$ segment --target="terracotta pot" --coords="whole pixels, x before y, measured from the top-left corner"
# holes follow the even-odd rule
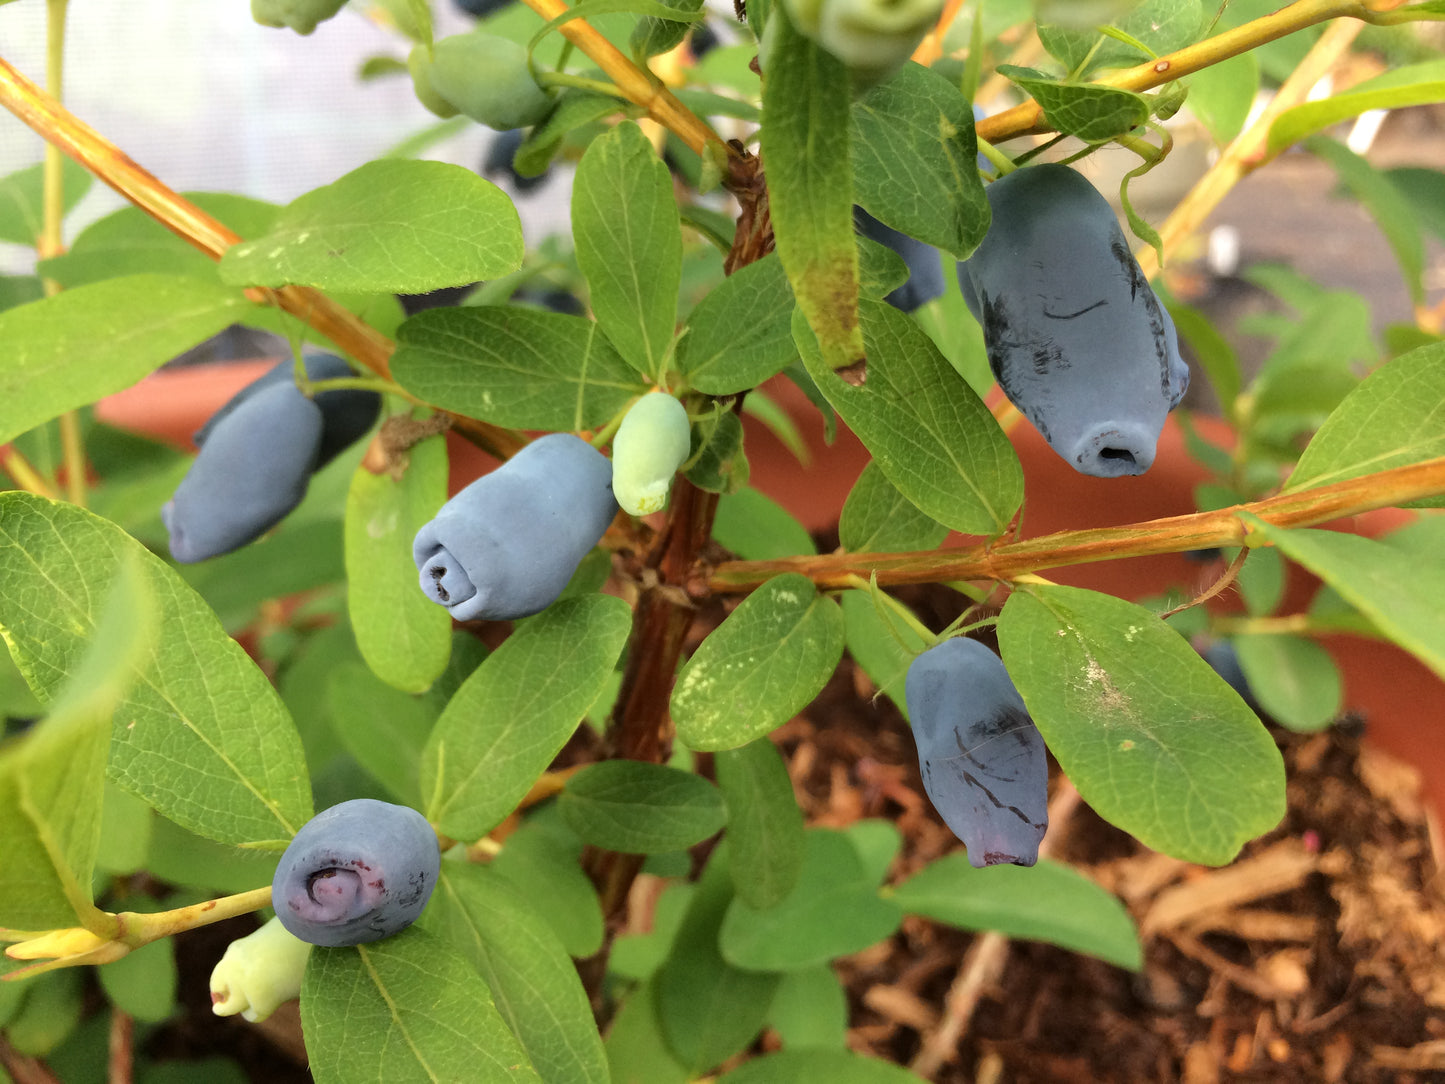
[[[1112,526],[1194,511],[1193,488],[1208,477],[1205,469],[1188,455],[1178,423],[1171,416],[1161,436],[1155,463],[1148,473],[1136,478],[1098,479],[1076,474],[1026,422],[1010,434],[1025,470],[1027,510],[1023,533],[1028,538],[1068,529]],[[1355,636],[1333,635],[1321,640],[1341,667],[1347,708],[1363,713],[1372,743],[1423,770],[1428,794],[1436,810],[1445,810],[1445,683],[1412,657],[1392,645]],[[845,498],[870,457],[858,439],[841,424],[834,444],[825,444],[822,418],[790,381],[776,377],[763,388],[791,415],[809,450],[811,460],[803,466],[767,428],[747,414],[744,419],[752,483],[815,532],[833,529]],[[99,404],[97,414],[103,421],[190,448],[192,433],[237,390],[264,372],[275,361],[259,360],[160,372]],[[1205,588],[1220,569],[1205,568],[1177,553],[1061,568],[1046,573],[1056,582],[1099,590],[1130,599],[1160,594],[1172,587]],[[492,467],[496,460],[450,433],[451,493]],[[1414,514],[1396,509],[1384,509],[1324,525],[1374,537],[1400,527]],[[1291,565],[1282,613],[1302,612],[1320,585],[1317,579]],[[1195,417],[1195,429],[1207,440],[1227,448],[1232,436],[1228,426],[1217,418]],[[1211,606],[1222,612],[1239,612],[1238,594],[1227,592]],[[964,545],[964,537],[952,534],[944,546]]]

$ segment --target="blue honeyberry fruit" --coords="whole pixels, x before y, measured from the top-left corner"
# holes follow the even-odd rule
[[[302,35],[310,35],[319,23],[335,16],[345,4],[346,0],[251,0],[252,19],[260,25],[277,28],[289,28]]]
[[[482,18],[495,13],[512,4],[516,0],[454,0],[455,6],[463,12],[477,18]]]
[[[556,600],[581,561],[599,541],[619,509],[612,491],[612,463],[591,445],[570,433],[555,433],[533,441],[502,466],[459,491],[414,538],[413,551],[421,589],[432,600],[447,607],[456,620],[507,620],[536,614]]]
[[[327,808],[303,826],[283,853],[273,878],[271,903],[281,924],[294,936],[311,944],[332,947],[362,944],[398,933],[418,919],[436,885],[441,865],[437,838],[426,818],[412,808],[370,799],[355,799]]]
[[[229,552],[259,538],[297,506],[305,495],[311,474],[371,429],[380,411],[380,396],[374,392],[350,389],[322,392],[309,400],[294,383],[292,361],[286,359],[236,394],[193,437],[201,450],[169,502],[161,509],[173,559],[190,564]],[[304,358],[309,379],[322,380],[352,375],[350,367],[339,356],[317,353]]]
[[[1173,320],[1159,302],[1133,256],[1109,204],[1085,178],[1065,165],[1046,164],[1017,170],[988,186],[993,221],[981,246],[957,268],[963,297],[981,326],[992,372],[1006,395],[1062,457],[1081,473],[1102,477],[1142,474],[1152,464],[1165,417],[1181,400],[1189,383],[1189,371],[1180,356]]]
[[[474,30],[442,39],[435,43],[429,71],[430,86],[444,99],[462,113],[484,125],[500,131],[531,126],[542,120],[551,109],[552,98],[532,77],[525,46],[506,38]]]
[[[690,425],[685,406],[666,392],[657,391],[645,395],[628,410],[612,442],[612,486],[618,505],[631,515],[643,515],[661,511],[666,505],[672,481],[678,469],[689,457],[691,440]]]
[[[548,176],[547,171],[535,176],[526,176],[519,173],[514,165],[515,156],[525,137],[525,132],[518,127],[499,133],[491,142],[484,157],[482,172],[487,177],[504,181],[517,193],[525,193],[546,183]]]
[[[885,301],[904,312],[911,312],[944,293],[944,279],[939,249],[890,227],[881,222],[860,207],[854,207],[855,226],[861,235],[886,246],[900,256],[908,267],[909,279],[888,294]]]
[[[926,794],[949,828],[966,844],[969,861],[975,868],[1004,863],[1033,866],[1047,825],[1047,765],[1044,743],[1000,658],[983,643],[965,638],[950,638],[914,658],[905,679],[905,694]]]

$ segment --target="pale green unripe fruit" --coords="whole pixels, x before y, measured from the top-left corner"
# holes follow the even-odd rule
[[[868,82],[880,82],[905,62],[941,16],[944,0],[783,0],[794,27],[846,65],[855,75]]]
[[[632,515],[645,515],[665,508],[673,476],[690,453],[690,426],[686,410],[678,400],[665,392],[653,392],[643,397],[629,410],[613,440],[613,493],[622,509]]]
[[[230,944],[211,974],[210,986],[214,1013],[220,1017],[240,1013],[247,1021],[256,1022],[266,1019],[281,1004],[299,995],[306,965],[312,946],[291,934],[275,917],[257,931]]]
[[[344,6],[346,0],[251,0],[251,10],[254,21],[262,25],[279,28],[287,27],[303,35],[309,35],[320,22],[330,19]]]
[[[408,70],[413,82],[414,92],[421,104],[434,114],[443,118],[449,118],[457,115],[458,110],[433,87],[431,79],[432,59],[430,50],[423,44],[418,44],[411,51],[408,58]]]
[[[1077,30],[1085,30],[1105,25],[1126,14],[1139,4],[1140,0],[1035,0],[1035,15],[1039,23]]]
[[[445,38],[435,44],[430,73],[431,86],[457,110],[482,124],[500,131],[531,126],[543,119],[551,108],[552,99],[534,80],[527,64],[526,51],[522,45],[498,36],[475,31]]]

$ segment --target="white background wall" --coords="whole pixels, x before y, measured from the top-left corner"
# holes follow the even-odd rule
[[[365,57],[385,53],[404,60],[410,45],[402,36],[370,22],[356,2],[308,36],[260,26],[251,19],[249,0],[70,0],[65,103],[77,115],[176,190],[225,190],[284,203],[357,167],[437,120],[417,102],[405,75],[363,83],[355,75]],[[38,83],[44,83],[45,0],[16,0],[0,7],[0,56]],[[566,224],[570,183],[562,175],[518,200],[529,244]],[[0,109],[0,176],[41,160],[43,140],[6,111]],[[477,169],[492,133],[473,124],[460,135],[424,155]],[[67,240],[82,226],[123,205],[121,198],[98,183],[68,222]],[[438,36],[461,31],[473,24],[447,0],[434,3]],[[23,273],[33,267],[33,252],[0,242],[0,273]]]

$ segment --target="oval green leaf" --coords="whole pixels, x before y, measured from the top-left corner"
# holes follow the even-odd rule
[[[1010,937],[1047,942],[1136,971],[1142,967],[1142,950],[1135,924],[1119,900],[1076,870],[1045,858],[1033,867],[1002,865],[976,870],[961,851],[934,861],[897,887],[891,897],[904,911],[967,930],[996,931]]]
[[[509,814],[568,739],[601,691],[625,643],[631,627],[631,610],[624,601],[610,596],[588,595],[562,600],[524,623],[468,677],[439,717],[422,756],[421,783],[428,819],[453,838],[478,839]]]
[[[395,379],[411,392],[439,407],[506,427],[570,432],[602,425],[648,387],[609,342],[596,322],[579,317],[503,305],[431,309],[411,318],[399,329],[399,346],[390,363]]]
[[[446,499],[448,463],[444,437],[434,436],[412,446],[398,474],[374,474],[363,465],[354,472],[347,499],[345,527],[345,560],[348,580],[347,605],[357,644],[372,673],[399,690],[416,693],[426,690],[446,668],[451,646],[451,622],[447,611],[430,600],[418,587],[411,547],[417,531],[429,521]]]
[[[429,1084],[447,1079],[481,1084],[520,1084],[540,1081],[525,1052],[504,1023],[482,976],[448,942],[415,926],[395,936],[349,948],[314,948],[309,958],[301,991],[301,1017],[311,1072],[318,1084],[353,1084],[362,1079],[384,1080],[391,1084]]]
[[[1077,588],[1030,586],[1014,591],[1001,615],[997,631],[1003,659],[1048,747],[1088,803],[1106,819],[1157,850],[1188,861],[1217,866],[1232,860],[1244,843],[1274,827],[1285,813],[1283,764],[1279,749],[1254,714],[1178,634],[1150,611],[1117,598]]]
[[[134,685],[114,714],[108,775],[178,823],[202,835],[229,844],[282,844],[312,816],[312,800],[301,741],[277,692],[241,647],[225,633],[208,606],[164,563],[113,524],[73,506],[22,493],[0,494],[0,581],[7,586],[0,607],[0,628],[20,669],[42,700],[50,700],[76,665],[98,622],[98,609],[123,560],[134,560],[147,593],[155,596],[160,628],[153,648],[136,664]]]
[[[806,576],[790,572],[770,580],[741,603],[700,646],[681,671],[671,698],[671,713],[681,740],[693,749],[710,751],[735,748],[763,736],[790,719],[816,696],[836,667],[843,649],[843,617],[830,599],[820,597]]]
[[[417,293],[499,277],[520,268],[524,250],[520,218],[503,190],[468,169],[450,163],[389,158],[372,161],[327,185],[302,195],[278,214],[270,230],[258,238],[233,245],[219,264],[223,281],[237,285],[307,285],[329,290]]]
[[[775,905],[794,889],[801,871],[805,845],[804,822],[784,760],[770,739],[761,738],[736,749],[717,752],[714,759],[716,775],[727,809],[727,820],[735,893],[748,905],[762,911]]]
[[[609,760],[589,765],[571,778],[559,798],[559,811],[563,819],[584,842],[606,849],[631,854],[658,854],[685,849],[717,833],[728,819],[720,791],[708,781],[692,773],[666,766],[626,760]]]

